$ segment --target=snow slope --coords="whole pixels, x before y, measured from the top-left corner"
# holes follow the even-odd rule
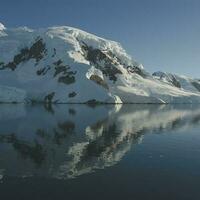
[[[94,35],[75,28],[65,26],[45,28],[33,30],[26,27],[12,28],[7,28],[0,22],[0,102],[27,102],[66,103],[95,103],[99,102],[110,103],[200,103],[200,85],[199,81],[179,76],[172,75],[160,72],[151,75],[145,71],[142,65],[131,58],[121,46],[119,43],[101,38]]]

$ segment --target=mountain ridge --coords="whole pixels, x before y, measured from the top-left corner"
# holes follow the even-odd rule
[[[64,26],[45,28],[34,30],[26,27],[22,27],[10,29],[0,23],[0,102],[5,103],[35,103],[39,102],[48,103],[200,103],[200,84],[199,80],[189,78],[162,72],[157,72],[152,75],[145,70],[142,65],[133,59],[122,47],[120,43],[102,38],[73,27]]]

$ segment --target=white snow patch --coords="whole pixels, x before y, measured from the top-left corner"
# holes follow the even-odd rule
[[[6,28],[1,22],[0,25],[0,31],[7,29]]]
[[[86,74],[86,76],[89,80],[92,75],[96,75],[102,79],[103,81],[104,79],[104,77],[102,71],[101,72],[98,68],[97,70],[93,65],[88,71]]]

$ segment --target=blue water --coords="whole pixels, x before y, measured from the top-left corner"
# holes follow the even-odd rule
[[[81,199],[123,199],[130,200],[134,199],[191,200],[200,200],[200,195],[200,110],[200,106],[194,105],[126,105],[122,106],[106,105],[92,107],[84,105],[66,105],[48,106],[38,105],[34,106],[14,105],[0,105],[0,197],[4,200],[18,199],[41,200],[68,199],[72,200]]]

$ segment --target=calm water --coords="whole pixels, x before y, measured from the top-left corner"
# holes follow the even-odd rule
[[[67,199],[71,200],[82,199],[111,199],[141,200],[146,199],[165,200],[200,200],[200,106],[183,105],[171,106],[141,105],[107,106],[89,107],[85,105],[60,105],[51,107],[47,106],[0,105],[0,199],[5,200],[54,200]]]

